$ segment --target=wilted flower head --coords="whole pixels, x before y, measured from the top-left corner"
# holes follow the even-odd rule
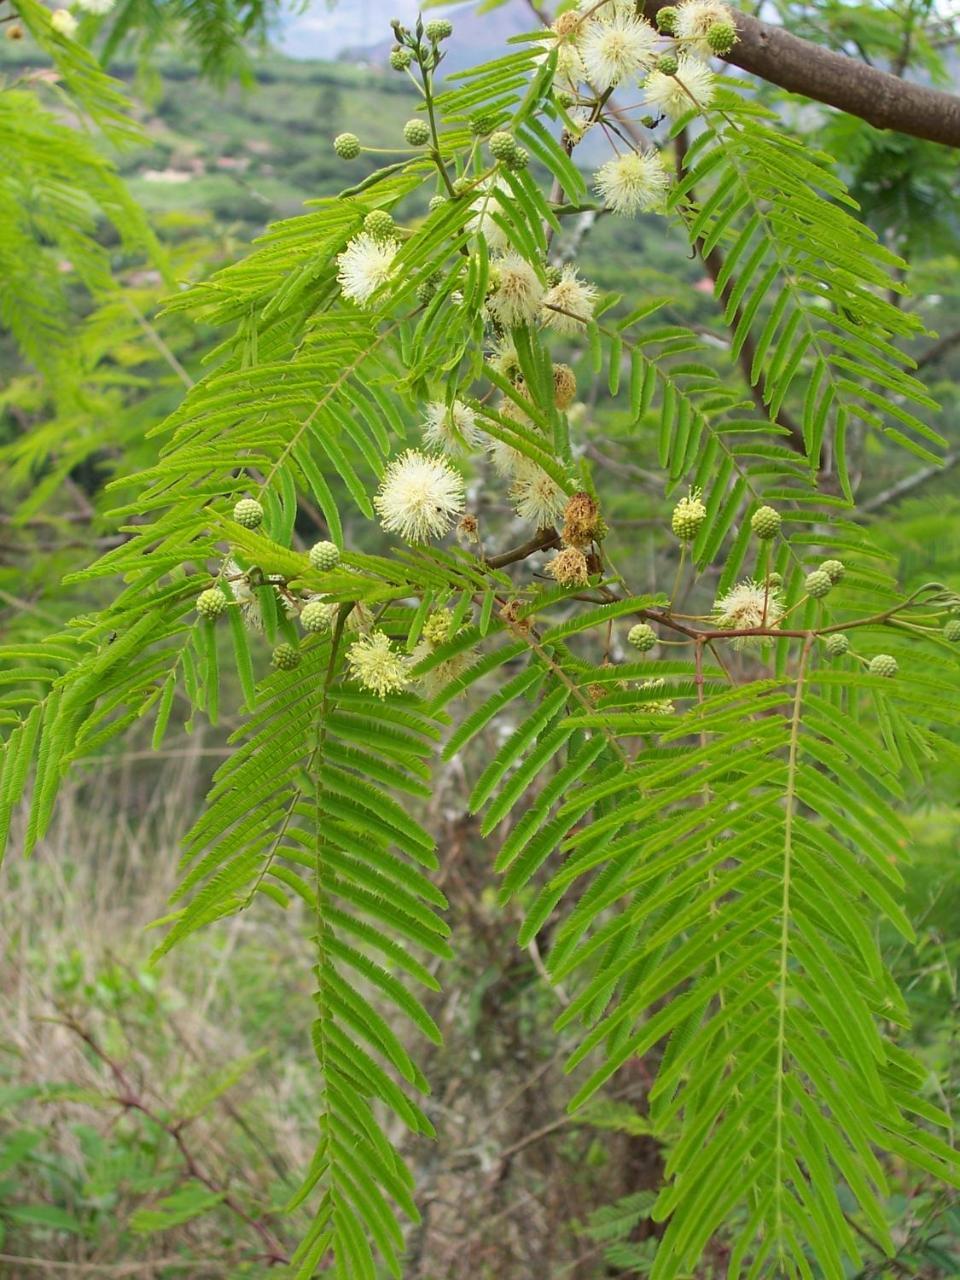
[[[675,35],[680,41],[688,42],[688,48],[708,60],[712,55],[712,51],[706,37],[710,29],[716,25],[733,23],[733,15],[730,9],[718,0],[689,0],[678,7],[675,23]]]
[[[593,498],[586,491],[578,491],[571,496],[566,504],[564,512],[564,522],[562,535],[565,543],[572,546],[586,546],[595,539],[600,531],[600,522],[599,508]]]
[[[536,319],[544,298],[545,288],[533,266],[519,254],[511,252],[506,254],[495,264],[495,286],[487,301],[487,305],[490,311],[502,325],[509,328],[532,322]]]
[[[589,575],[587,561],[582,551],[575,547],[569,546],[561,550],[545,567],[545,571],[553,577],[561,587],[588,585]]]
[[[672,119],[682,117],[695,108],[706,108],[713,99],[715,75],[703,62],[692,56],[681,55],[678,60],[676,74],[668,75],[659,71],[651,72],[644,84],[644,101]]]
[[[601,8],[595,17],[586,22],[579,48],[587,79],[596,90],[603,92],[615,86],[623,79],[635,75],[652,64],[658,36],[653,27],[647,22],[621,10],[608,17]]]
[[[527,458],[519,469],[510,493],[517,515],[540,528],[549,526],[562,515],[568,496],[546,471],[532,463]]]
[[[351,674],[363,687],[384,699],[388,693],[400,692],[410,684],[410,660],[394,649],[388,636],[383,631],[376,631],[368,635],[362,636],[347,649],[346,658]]]
[[[714,618],[719,628],[736,631],[765,627],[776,628],[784,615],[783,597],[778,590],[752,580],[745,580],[717,599],[714,606]],[[759,644],[763,637],[735,637],[734,647],[741,648]]]
[[[446,534],[463,510],[465,498],[463,478],[444,458],[409,449],[388,466],[374,502],[384,529],[398,534],[407,541],[415,544]]]
[[[426,406],[423,439],[425,444],[453,455],[463,455],[477,448],[480,441],[480,434],[476,424],[476,415],[473,409],[460,400],[454,400],[451,405],[441,402],[431,402]]]
[[[617,213],[631,215],[644,211],[663,211],[670,182],[669,174],[658,151],[632,152],[608,161],[596,173],[596,187],[608,208]]]
[[[564,335],[571,335],[581,331],[592,317],[598,291],[593,285],[581,280],[575,266],[568,264],[562,268],[560,280],[545,293],[541,313],[541,323]]]
[[[394,259],[400,247],[399,242],[393,239],[377,239],[367,232],[362,232],[351,240],[338,258],[338,280],[343,296],[363,306],[390,277]]]

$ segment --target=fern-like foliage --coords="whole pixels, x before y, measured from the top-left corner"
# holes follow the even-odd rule
[[[896,812],[904,775],[919,780],[933,753],[957,753],[940,729],[960,712],[955,670],[939,628],[958,596],[936,583],[905,599],[855,521],[844,463],[847,425],[854,420],[925,456],[939,438],[919,415],[931,405],[896,350],[917,326],[882,296],[896,262],[859,223],[828,162],[781,133],[733,86],[717,86],[669,205],[700,251],[723,247],[736,353],[751,334],[770,420],[689,329],[661,321],[660,304],[585,294],[560,334],[629,409],[628,432],[652,446],[665,488],[692,487],[674,525],[697,575],[718,569],[713,611],[682,613],[676,588],[640,595],[616,537],[600,521],[608,478],[589,469],[561,395],[546,294],[558,273],[549,256],[564,213],[589,203],[587,180],[571,159],[585,121],[571,118],[554,36],[524,40],[506,57],[433,88],[440,43],[418,29],[401,35],[422,80],[427,147],[269,231],[247,258],[175,297],[169,309],[227,329],[207,372],[155,433],[157,454],[113,513],[125,540],[70,580],[119,584],[113,605],[46,640],[1,648],[7,741],[0,773],[0,839],[27,792],[26,850],[46,831],[59,782],[72,763],[146,718],[159,745],[179,705],[217,721],[226,640],[248,715],[186,841],[182,879],[159,952],[200,927],[263,904],[304,904],[317,1004],[318,1147],[296,1202],[314,1206],[313,1226],[289,1265],[293,1276],[402,1274],[403,1216],[416,1217],[411,1176],[384,1128],[388,1113],[415,1135],[430,1135],[425,1081],[396,1024],[436,1041],[437,1028],[412,986],[436,989],[431,960],[449,954],[433,842],[421,820],[437,744],[474,772],[470,805],[495,843],[502,898],[523,908],[522,943],[541,935],[549,974],[574,990],[559,1026],[580,1029],[571,1106],[587,1103],[636,1054],[657,1060],[649,1122],[669,1146],[668,1179],[651,1210],[667,1226],[650,1271],[659,1280],[689,1274],[713,1235],[731,1233],[730,1274],[843,1277],[860,1250],[853,1218],[892,1251],[881,1203],[893,1158],[960,1184],[943,1114],[924,1097],[922,1072],[896,1040],[906,1014],[875,940],[879,918],[912,937],[897,899],[904,834]],[[444,484],[373,497],[389,458],[408,442],[424,403],[457,413],[509,478],[501,486],[526,526],[519,546],[466,513],[461,550],[423,542],[377,555],[348,529],[398,506],[433,529],[452,525],[463,482],[433,454]],[[309,557],[295,530],[302,503],[316,504],[337,554]],[[617,633],[641,621],[677,646],[657,655],[626,659]],[[492,159],[481,140],[501,125],[536,164]],[[349,244],[378,270],[354,296],[342,255]],[[277,649],[275,673],[258,680],[253,620]],[[525,562],[566,539],[549,587]],[[606,96],[582,90],[587,124],[615,124]],[[802,450],[775,419],[786,404],[802,421]],[[436,198],[426,215],[405,217],[410,197],[426,185]],[[776,526],[755,537],[751,515],[772,502]],[[493,728],[499,743],[474,770],[476,744]],[[828,461],[841,494],[817,488]],[[234,503],[255,495],[254,529]],[[387,210],[405,225],[372,235]]]

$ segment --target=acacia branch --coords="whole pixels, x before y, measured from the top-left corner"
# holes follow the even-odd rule
[[[739,39],[726,60],[742,69],[784,89],[802,95],[861,118],[878,129],[888,129],[960,149],[960,96],[916,84],[791,34],[782,27],[768,24],[739,11],[734,14]],[[645,0],[644,13],[651,20],[670,0]]]

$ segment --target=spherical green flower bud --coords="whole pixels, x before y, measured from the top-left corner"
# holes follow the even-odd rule
[[[681,499],[673,511],[671,519],[671,527],[674,534],[682,541],[686,542],[693,541],[707,516],[707,511],[697,492],[692,492],[689,496]]]
[[[303,606],[300,616],[300,624],[306,632],[315,633],[325,630],[328,626],[328,607],[324,602],[315,600],[309,602]]]
[[[506,162],[511,170],[521,170],[526,168],[529,163],[529,152],[524,148],[518,145]]]
[[[365,216],[363,226],[364,230],[377,240],[390,238],[396,230],[396,225],[390,213],[385,210],[378,209],[372,211]]]
[[[248,529],[255,529],[263,522],[264,510],[261,504],[256,499],[244,498],[237,502],[233,510],[233,519],[239,524]]]
[[[661,56],[656,63],[656,70],[665,75],[672,76],[676,74],[678,67],[678,59],[674,54],[669,53]]]
[[[319,541],[310,548],[308,555],[311,566],[315,569],[322,572],[332,570],[340,563],[340,552],[336,544],[330,541]]]
[[[470,132],[477,136],[485,136],[492,133],[496,128],[498,120],[497,112],[479,112],[471,116],[469,123]]]
[[[454,180],[452,184],[453,195],[458,196],[471,193],[475,184],[473,179],[463,176]]]
[[[782,587],[783,579],[780,573],[774,571],[766,575],[766,584],[769,588],[774,590]]]
[[[641,652],[646,652],[653,648],[657,642],[657,636],[652,627],[645,623],[638,623],[629,630],[627,638],[629,644]]]
[[[416,294],[417,301],[422,305],[426,305],[436,294],[439,281],[439,277],[437,273],[433,273],[423,280],[417,285]]]
[[[336,155],[340,158],[346,160],[352,160],[357,158],[361,151],[359,138],[353,133],[342,133],[335,138],[333,145]]]
[[[828,559],[821,564],[820,570],[828,575],[834,585],[840,582],[845,577],[845,567],[842,561],[834,559]]]
[[[429,40],[436,42],[449,38],[453,32],[453,25],[448,19],[435,19],[430,21],[425,25],[424,32]]]
[[[505,161],[512,157],[517,147],[516,142],[511,133],[504,131],[497,131],[490,136],[488,145],[491,153],[495,159]]]
[[[896,660],[893,656],[881,653],[876,655],[870,660],[869,667],[870,674],[888,678],[894,677],[898,671],[898,664]]]
[[[203,591],[196,600],[196,609],[198,614],[205,619],[212,620],[220,616],[228,606],[228,600],[223,591],[215,587]]]
[[[663,7],[657,12],[655,20],[659,30],[665,34],[671,35],[675,34],[678,11],[677,7],[672,5]]]
[[[424,120],[417,118],[412,118],[404,125],[403,134],[406,141],[410,146],[424,146],[430,139],[430,131],[428,123]]]
[[[714,54],[723,57],[730,53],[738,39],[736,28],[732,22],[721,22],[715,24],[708,29],[706,37],[707,43]]]
[[[393,69],[402,72],[409,66],[412,60],[412,53],[408,48],[401,47],[391,51],[390,58],[390,64]]]
[[[825,650],[828,657],[833,658],[841,657],[849,651],[849,641],[847,636],[839,632],[828,635],[825,641]]]
[[[448,203],[447,197],[439,194],[432,197],[431,198],[428,204],[428,210],[431,212],[435,211]]]
[[[298,649],[287,643],[281,643],[274,650],[272,656],[272,664],[276,669],[286,671],[295,669],[301,664],[301,655]]]
[[[779,531],[782,523],[780,513],[771,506],[762,506],[754,512],[751,522],[751,528],[756,537],[762,540],[772,539]]]
[[[819,599],[827,595],[832,588],[833,584],[828,574],[821,570],[816,570],[807,575],[805,582],[805,589],[808,595],[814,598]]]
[[[945,623],[943,630],[943,636],[946,640],[954,643],[960,641],[960,619],[952,618]]]

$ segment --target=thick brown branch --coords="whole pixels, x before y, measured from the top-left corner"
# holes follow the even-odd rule
[[[497,555],[485,559],[485,563],[489,568],[498,569],[527,558],[538,551],[558,546],[561,540],[557,531],[552,528],[545,528],[538,531],[536,535],[522,545]]]
[[[811,98],[861,118],[877,128],[892,130],[960,149],[960,97],[908,81],[798,37],[783,29],[738,12],[735,16],[739,39],[727,60],[742,69],[784,89]],[[645,0],[645,13],[650,19],[671,0]]]

